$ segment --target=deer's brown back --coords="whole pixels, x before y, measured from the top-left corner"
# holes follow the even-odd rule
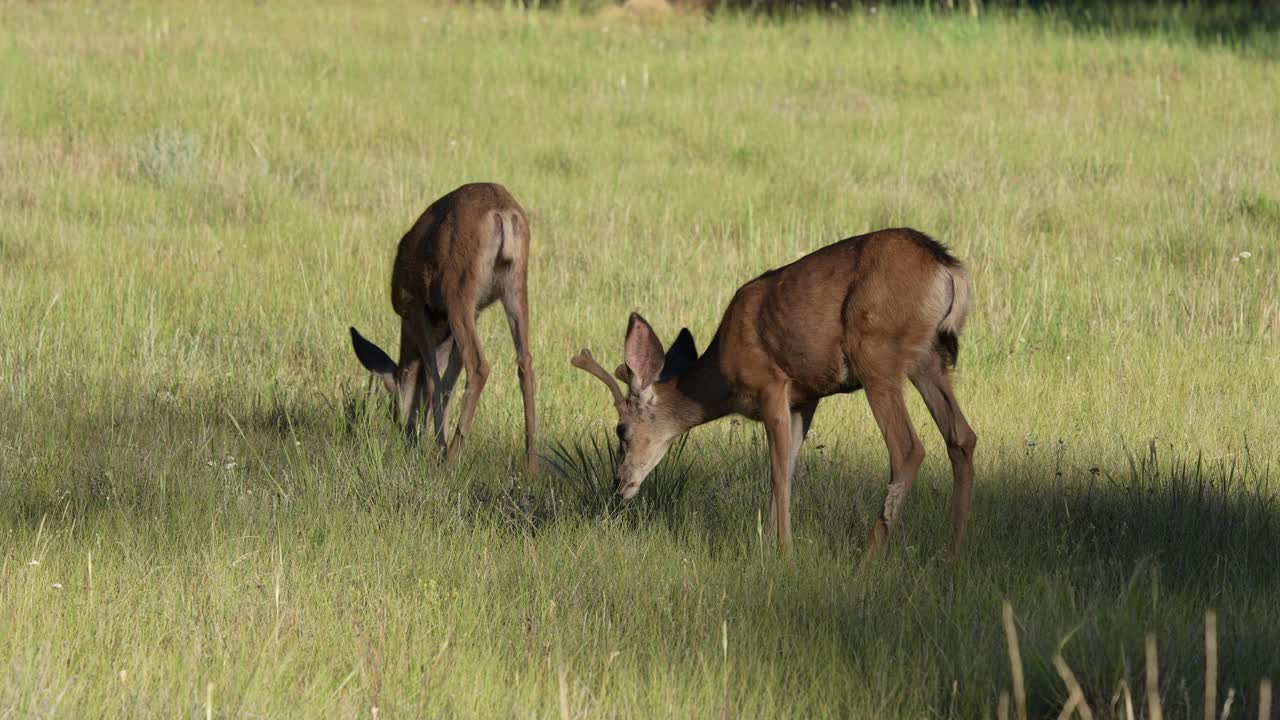
[[[443,316],[447,311],[447,297],[469,297],[476,311],[490,304],[501,292],[511,272],[525,272],[527,260],[528,227],[523,209],[503,186],[491,183],[475,183],[461,186],[431,204],[399,242],[392,278],[392,304],[399,315],[405,318],[415,304],[426,305],[433,316]],[[507,220],[512,237],[504,237],[503,217]],[[503,249],[504,242],[517,245]]]
[[[722,371],[731,384],[757,389],[781,380],[790,380],[793,403],[859,388],[872,376],[900,373],[931,345],[944,310],[939,309],[936,294],[940,263],[953,259],[925,236],[908,230],[887,230],[836,242],[745,284],[734,296],[717,333]]]

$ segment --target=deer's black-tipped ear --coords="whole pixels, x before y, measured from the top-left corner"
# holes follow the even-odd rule
[[[666,353],[662,372],[659,378],[660,381],[680,376],[685,372],[696,362],[698,355],[694,339],[688,328],[682,328],[679,334]]]
[[[360,335],[355,328],[350,327],[350,334],[354,351],[358,359],[365,368],[380,378],[389,392],[394,393],[396,389],[396,375],[398,367],[383,350]]]
[[[664,354],[661,342],[647,321],[637,313],[632,313],[629,320],[624,350],[624,363],[630,371],[629,384],[632,392],[639,392],[649,387],[661,374],[664,362]]]

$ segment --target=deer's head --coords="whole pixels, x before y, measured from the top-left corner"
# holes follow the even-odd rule
[[[570,361],[573,365],[599,378],[609,389],[619,417],[616,432],[620,443],[615,477],[617,494],[628,499],[637,494],[643,481],[666,454],[674,441],[691,426],[681,415],[678,402],[679,392],[673,380],[686,371],[698,359],[695,344],[689,329],[682,329],[671,348],[665,351],[653,328],[638,313],[631,313],[624,345],[624,361],[612,376],[584,349]],[[623,394],[618,381],[626,384],[627,394]]]

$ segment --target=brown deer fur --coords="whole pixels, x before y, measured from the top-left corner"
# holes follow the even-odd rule
[[[435,422],[437,442],[443,451],[449,400],[461,369],[466,369],[467,381],[455,433],[447,448],[447,459],[454,461],[461,455],[489,370],[476,334],[476,315],[497,300],[501,303],[508,320],[518,360],[518,375],[524,403],[526,462],[534,465],[536,432],[535,381],[529,345],[527,289],[529,228],[524,210],[502,185],[489,183],[465,184],[431,204],[399,243],[391,279],[391,301],[401,320],[400,358],[397,364],[351,327],[353,347],[362,364],[382,380],[395,401],[410,439],[415,438],[419,402],[424,393]]]
[[[970,511],[973,487],[973,454],[977,439],[964,417],[950,387],[949,372],[958,354],[958,337],[969,311],[971,292],[967,271],[943,246],[913,229],[890,229],[842,240],[750,281],[736,292],[710,345],[700,357],[686,328],[667,352],[642,316],[631,314],[624,347],[624,363],[615,374],[629,387],[626,396],[585,349],[572,362],[608,384],[620,417],[617,431],[622,445],[616,474],[618,494],[631,498],[677,437],[694,427],[735,412],[764,423],[771,457],[773,529],[783,554],[790,554],[790,487],[797,456],[822,397],[864,389],[889,452],[889,489],[882,513],[870,532],[866,554],[875,555],[887,540],[925,454],[908,415],[902,386],[908,378],[921,394],[946,442],[954,476],[949,541],[958,546]]]

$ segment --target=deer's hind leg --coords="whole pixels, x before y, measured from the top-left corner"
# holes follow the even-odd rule
[[[867,398],[888,450],[890,467],[890,475],[887,493],[882,512],[870,531],[866,552],[867,559],[876,556],[884,546],[908,496],[924,456],[923,447],[912,426],[905,402],[902,386],[902,379],[878,385],[865,384]]]
[[[927,355],[910,375],[910,379],[920,393],[945,441],[953,472],[953,489],[951,507],[951,521],[948,538],[949,544],[953,550],[958,548],[970,513],[974,486],[974,471],[973,458],[977,437],[964,416],[951,388],[948,369],[940,354],[935,351]]]
[[[523,404],[525,427],[526,467],[531,471],[536,468],[536,445],[537,423],[535,403],[536,384],[529,342],[529,321],[526,282],[522,267],[517,272],[513,272],[510,283],[503,294],[501,300],[509,325],[517,357],[518,375]]]
[[[450,308],[449,319],[451,333],[461,355],[463,367],[466,373],[466,384],[462,399],[462,405],[453,436],[448,446],[447,457],[449,462],[456,462],[463,452],[480,397],[486,383],[490,369],[480,346],[476,326],[476,295],[474,287],[467,292],[459,293],[455,300],[458,306]]]

